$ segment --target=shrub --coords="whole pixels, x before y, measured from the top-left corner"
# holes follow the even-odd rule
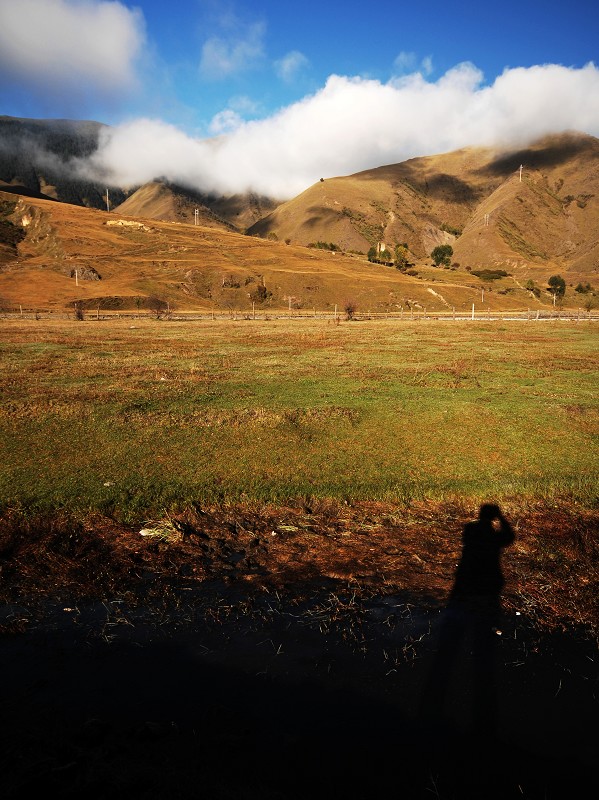
[[[346,300],[343,307],[346,315],[346,319],[349,321],[354,320],[357,309],[357,304],[352,300]]]
[[[342,249],[335,243],[329,243],[323,241],[313,242],[306,245],[311,248],[327,250],[332,251],[339,251]]]
[[[442,231],[447,232],[457,237],[461,236],[462,232],[463,232],[461,228],[450,225],[446,223],[442,223],[441,228]]]
[[[272,297],[272,292],[269,291],[263,283],[257,285],[254,291],[250,295],[250,299],[255,302],[261,303],[265,302]]]
[[[530,292],[536,297],[540,297],[540,290],[532,279],[529,279],[525,285],[525,289]]]
[[[478,277],[483,280],[487,281],[491,281],[500,279],[509,275],[505,270],[495,269],[496,270],[488,269],[481,269],[479,270],[472,270],[472,274]]]

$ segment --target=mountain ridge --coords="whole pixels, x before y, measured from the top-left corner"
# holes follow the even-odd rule
[[[599,219],[599,140],[583,134],[569,133],[544,138],[522,150],[500,151],[489,148],[466,148],[452,153],[421,157],[364,171],[348,176],[321,180],[250,227],[249,234],[275,237],[306,245],[319,241],[333,242],[343,249],[365,252],[380,241],[391,251],[395,245],[406,244],[416,260],[425,260],[436,244],[451,243],[456,261],[477,267],[550,264],[565,268],[573,264],[586,273],[598,268],[597,223]],[[499,191],[509,184],[510,191]],[[523,165],[522,178],[518,170]]]
[[[110,215],[96,186],[98,206],[88,205],[72,185],[76,202],[68,204],[69,176],[61,183],[58,169],[55,186],[39,171],[25,145],[36,141],[27,134],[20,146],[21,169],[7,173],[7,159],[0,160],[0,236],[0,294],[8,303],[43,303],[44,291],[23,290],[24,270],[44,278],[48,302],[59,305],[109,294],[125,303],[157,294],[182,307],[246,308],[257,301],[261,307],[334,307],[352,296],[364,308],[381,311],[408,308],[466,308],[479,296],[493,307],[552,304],[546,288],[549,277],[559,273],[570,287],[582,286],[588,294],[576,296],[569,288],[568,302],[583,305],[593,298],[599,267],[599,139],[571,132],[547,137],[525,148],[507,150],[473,147],[365,170],[351,175],[323,179],[285,203],[251,194],[217,197],[156,180],[127,193],[111,190]],[[65,150],[92,152],[101,123],[66,121],[24,121],[26,131],[56,134],[56,163],[65,167]],[[366,253],[385,244],[386,260],[393,268],[396,246],[408,246],[408,258],[395,270],[369,263]],[[451,245],[453,255],[444,270],[431,264],[431,251],[439,244]],[[0,135],[8,125],[22,132],[20,122],[4,117],[0,119]],[[68,139],[71,131],[82,132],[82,138]],[[0,151],[6,155],[6,142],[0,138]]]

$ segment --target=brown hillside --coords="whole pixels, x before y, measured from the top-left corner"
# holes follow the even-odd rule
[[[411,161],[317,184],[270,215],[262,224],[261,232],[278,231],[279,242],[234,233],[207,212],[197,227],[192,220],[174,223],[148,219],[149,213],[178,213],[177,193],[159,184],[149,184],[130,198],[132,202],[109,214],[103,211],[0,192],[0,307],[64,308],[79,300],[90,308],[145,308],[156,297],[178,309],[266,310],[277,309],[333,310],[351,299],[362,312],[470,310],[472,304],[493,310],[551,307],[553,298],[546,291],[548,277],[559,271],[569,284],[564,306],[578,308],[594,297],[573,292],[578,281],[597,284],[597,140],[587,137],[565,137],[509,157],[493,155],[487,150],[468,150]],[[365,250],[371,241],[407,242],[418,260],[413,274],[403,274],[392,267],[370,264],[364,256],[330,252],[296,245],[292,230],[301,233],[303,242],[332,241],[348,250]],[[435,244],[452,241],[458,265],[449,270],[431,267],[427,255]],[[505,265],[508,276],[489,283],[471,273],[477,265]],[[524,286],[532,276],[538,288],[536,296]],[[522,182],[512,167],[526,161]],[[137,208],[139,216],[121,214],[125,208]],[[464,229],[458,238],[449,230]]]
[[[277,201],[249,193],[230,196],[204,195],[185,188],[154,181],[141,187],[115,209],[115,213],[164,221],[195,223],[195,208],[199,213],[199,224],[207,226],[234,229],[243,231],[277,206]]]
[[[254,302],[258,310],[296,308],[326,310],[341,309],[349,298],[363,311],[396,311],[402,308],[446,309],[449,303],[465,309],[479,296],[478,279],[465,275],[448,283],[429,281],[401,274],[396,270],[359,259],[261,240],[217,228],[144,220],[49,201],[18,197],[0,193],[2,235],[12,234],[12,244],[7,243],[0,272],[0,300],[5,308],[64,308],[79,300],[89,308],[126,308],[147,307],[147,298],[158,297],[178,309],[216,309],[250,311]],[[526,304],[526,292],[522,292],[521,307]]]
[[[579,133],[548,137],[522,151],[502,153],[489,149],[470,148],[447,154],[415,159],[317,183],[258,222],[249,231],[263,236],[269,234],[305,245],[320,241],[335,243],[344,249],[365,252],[380,240],[391,250],[395,244],[407,243],[416,260],[426,260],[436,244],[449,243],[454,249],[454,259],[464,266],[517,269],[522,277],[559,271],[572,278],[579,276],[592,282],[599,264],[599,140]],[[522,183],[519,178],[520,163],[523,167]]]
[[[213,227],[229,229],[234,227],[216,216],[214,212],[205,206],[200,199],[184,191],[160,182],[150,182],[137,190],[120,205],[114,209],[114,213],[121,215],[174,222],[182,222],[195,224],[195,211],[198,210],[198,224],[207,227]]]

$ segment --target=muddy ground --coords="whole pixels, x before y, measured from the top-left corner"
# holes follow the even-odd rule
[[[596,515],[573,508],[507,508],[518,539],[504,554],[505,588],[502,617],[494,624],[492,650],[486,651],[484,691],[497,705],[497,720],[482,729],[476,715],[481,667],[474,638],[467,635],[458,648],[443,708],[432,715],[422,705],[447,613],[445,606],[460,553],[460,534],[472,508],[415,506],[409,511],[381,505],[314,502],[283,508],[270,507],[201,509],[158,523],[129,527],[96,517],[83,522],[67,517],[35,518],[7,514],[0,524],[0,622],[3,797],[22,798],[54,791],[64,797],[223,798],[491,798],[560,798],[596,796],[599,783],[596,773],[598,696]]]

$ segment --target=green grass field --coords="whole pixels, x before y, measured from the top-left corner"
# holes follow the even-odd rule
[[[280,503],[307,496],[394,501],[521,498],[563,500],[593,507],[599,478],[596,325],[587,323],[384,321],[334,324],[316,320],[170,322],[146,319],[78,322],[2,321],[0,329],[1,404],[0,409],[0,496],[2,507],[44,512],[62,509],[80,514],[97,511],[127,522],[184,509],[194,502],[249,501]]]

